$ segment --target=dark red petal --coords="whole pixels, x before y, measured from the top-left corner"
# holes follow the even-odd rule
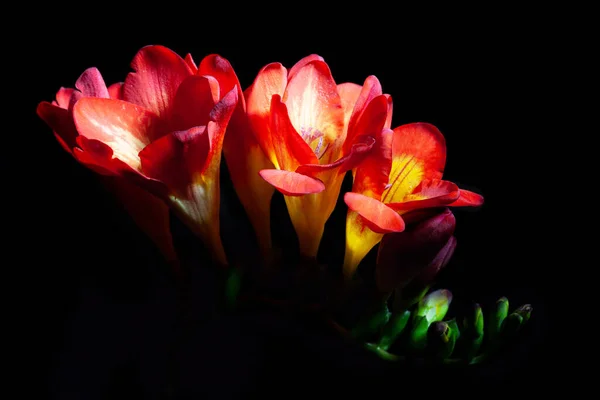
[[[398,213],[379,201],[370,197],[361,194],[350,192],[344,194],[344,200],[350,210],[355,211],[360,215],[367,226],[376,233],[381,233],[400,232],[404,230],[405,226],[403,219]]]
[[[75,87],[81,92],[84,97],[89,97],[110,98],[109,92],[107,87],[98,69],[94,67],[86,69],[75,83]]]
[[[178,88],[182,81],[194,73],[187,63],[178,55],[166,47],[153,45],[142,48],[133,59],[131,66],[135,72],[129,73],[125,81],[123,90],[124,100],[145,108],[161,117],[168,117]]]
[[[47,102],[41,102],[38,106],[36,111],[39,117],[52,129],[63,148],[70,153],[76,145],[76,138],[78,134],[72,118],[67,110],[56,105],[51,104]]]
[[[459,189],[459,198],[454,202],[449,204],[449,206],[456,207],[468,206],[472,207],[476,207],[481,206],[484,202],[484,197],[476,193],[463,189]]]
[[[190,76],[181,83],[174,98],[173,105],[172,121],[169,125],[172,130],[186,130],[193,127],[206,125],[210,118],[210,113],[219,99],[219,85],[215,78],[207,76]]]
[[[298,196],[322,192],[325,188],[323,182],[317,179],[300,174],[295,172],[275,169],[266,169],[259,172],[261,177],[266,181],[272,185],[278,190],[285,195],[292,196]]]
[[[457,241],[453,235],[438,253],[427,267],[425,268],[415,277],[411,283],[423,286],[433,283],[440,270],[444,268],[449,262],[455,250]]]
[[[387,203],[389,207],[399,211],[402,210],[413,210],[423,208],[446,206],[458,199],[459,195],[459,189],[454,183],[436,179],[422,181],[414,190],[412,194],[406,196],[404,201],[396,203]]]
[[[438,256],[445,247],[454,233],[456,221],[455,217],[448,209],[444,209],[441,213],[407,229],[403,232],[390,234],[384,236],[379,247],[376,270],[376,276],[378,287],[386,293],[396,288],[403,288],[414,278],[433,263],[439,261]]]

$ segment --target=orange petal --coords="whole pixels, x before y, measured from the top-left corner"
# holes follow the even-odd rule
[[[216,54],[212,54],[205,57],[201,62],[198,68],[198,75],[210,76],[215,78],[219,84],[221,95],[222,97],[236,86],[238,89],[238,101],[242,108],[245,108],[245,102],[239,81],[229,61],[222,57]]]
[[[342,107],[344,114],[344,137],[346,137],[348,126],[348,124],[354,108],[362,89],[362,86],[354,83],[343,83],[337,85],[337,89],[340,96]]]
[[[375,232],[380,233],[400,232],[404,230],[405,226],[403,219],[396,211],[379,201],[370,197],[358,193],[348,192],[344,194],[344,200],[350,210],[357,212],[364,220],[365,225]]]
[[[193,74],[192,70],[181,57],[166,47],[153,45],[144,47],[136,54],[131,64],[135,72],[129,73],[125,81],[123,89],[124,100],[141,106],[161,117],[169,118],[175,95],[179,86],[184,79]]]
[[[344,112],[335,82],[326,63],[319,60],[312,60],[302,66],[290,77],[282,100],[287,106],[290,120],[297,133],[310,142],[309,144],[312,149],[331,145],[331,149],[324,150],[329,154],[325,161],[330,160],[338,155],[334,149],[342,145],[343,141],[344,117]],[[309,139],[307,138],[319,136],[319,140]]]
[[[111,148],[115,157],[129,165],[133,170],[139,170],[140,164],[139,152],[147,145],[157,138],[160,131],[159,127],[160,121],[154,113],[133,104],[120,100],[84,97],[77,102],[73,110],[73,116],[78,132],[84,137],[102,142]]]
[[[449,204],[449,206],[456,207],[464,206],[475,207],[481,206],[484,202],[484,197],[476,193],[467,190],[461,189],[459,191],[459,196],[457,200]]]
[[[459,188],[452,182],[435,179],[433,180],[424,180],[414,189],[413,193],[406,196],[402,202],[387,203],[389,207],[399,211],[404,211],[435,207],[446,206],[456,201],[459,197]]]
[[[289,196],[299,196],[309,194],[322,192],[325,188],[323,182],[317,179],[291,171],[271,169],[260,170],[260,176],[266,181],[272,185],[283,194]]]
[[[405,197],[411,193],[424,179],[440,179],[445,165],[446,151],[444,136],[432,125],[424,123],[412,123],[395,128],[392,147],[392,167],[389,179],[389,187],[382,195],[382,201],[386,203],[398,203],[403,202]]]
[[[291,123],[286,105],[282,102],[279,95],[274,95],[271,102],[270,119],[270,126],[271,138],[274,148],[277,164],[281,169],[291,171],[295,170],[299,166],[305,164],[318,164],[317,158],[306,142],[301,138]]]
[[[270,127],[270,112],[272,99],[273,95],[283,95],[287,82],[287,71],[280,63],[272,63],[262,68],[255,79],[252,85],[246,90],[245,94],[247,109],[247,114],[253,131],[256,136],[257,141],[262,148],[264,152],[277,169],[280,167],[274,147]]]

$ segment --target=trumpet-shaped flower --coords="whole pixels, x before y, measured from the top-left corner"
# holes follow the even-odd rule
[[[311,258],[316,256],[324,229],[325,223],[335,207],[345,172],[352,169],[363,160],[381,138],[382,130],[389,127],[391,120],[391,98],[383,94],[376,77],[368,77],[363,86],[350,83],[336,84],[328,66],[322,58],[316,55],[311,55],[299,61],[289,70],[279,63],[269,64],[262,69],[246,92],[247,114],[258,143],[275,168],[260,170],[260,175],[284,195],[290,217],[298,236],[301,254]]]
[[[103,172],[124,177],[166,201],[174,211],[208,246],[217,262],[228,264],[220,237],[219,222],[219,170],[224,133],[238,100],[238,88],[234,87],[225,93],[217,76],[203,74],[188,55],[185,60],[167,48],[160,46],[148,46],[141,49],[134,58],[132,64],[134,71],[128,75],[121,89],[121,99],[85,97],[77,101],[73,107],[73,117],[78,134],[74,154],[81,162]]]
[[[357,167],[352,191],[345,194],[344,199],[349,208],[347,216],[344,272],[346,277],[351,277],[361,261],[366,255],[382,238],[384,234],[403,231],[404,224],[389,225],[393,215],[402,215],[412,211],[438,207],[478,206],[483,203],[483,197],[478,194],[458,188],[456,184],[441,179],[446,161],[446,147],[444,137],[435,126],[425,123],[414,123],[400,126],[394,129],[391,143],[392,151],[391,169],[387,178],[381,169],[372,167],[379,165],[389,165],[389,160],[379,152],[372,152],[368,160]],[[377,188],[381,189],[383,183],[384,191],[372,190],[373,182],[378,184]]]
[[[54,101],[50,102],[42,101],[37,108],[37,113],[52,129],[57,140],[66,151],[72,155],[80,151],[77,144],[78,133],[75,127],[72,110],[77,101],[84,97],[122,99],[122,83],[117,83],[107,87],[99,71],[95,68],[88,68],[75,83],[75,88],[60,88]],[[129,182],[121,177],[110,174],[102,176],[102,181],[115,195],[135,222],[153,241],[168,261],[174,262],[176,258],[169,227],[169,221],[168,208],[164,202],[152,194]]]

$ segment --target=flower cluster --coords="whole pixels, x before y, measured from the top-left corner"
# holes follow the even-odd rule
[[[282,194],[299,243],[302,260],[315,261],[326,225],[341,195],[347,207],[345,245],[341,282],[349,283],[365,256],[379,243],[375,273],[378,301],[393,298],[394,304],[391,320],[386,306],[383,313],[386,324],[378,351],[385,351],[406,325],[409,308],[417,306],[412,337],[421,340],[430,325],[445,335],[449,332],[442,320],[445,311],[435,318],[428,318],[425,303],[448,298],[448,290],[425,296],[439,270],[447,264],[457,243],[454,234],[456,220],[450,208],[481,206],[483,197],[442,178],[447,157],[444,135],[433,125],[421,122],[392,127],[393,98],[384,92],[378,78],[369,75],[362,84],[336,82],[325,59],[317,55],[306,56],[289,69],[277,62],[262,67],[249,87],[243,89],[231,64],[218,54],[208,55],[197,64],[189,54],[183,58],[164,46],[153,45],[142,48],[131,61],[132,70],[121,83],[107,85],[96,67],[84,71],[72,88],[60,88],[53,102],[40,102],[36,112],[52,129],[59,143],[79,162],[99,174],[124,205],[141,229],[152,239],[168,261],[178,263],[169,224],[169,212],[179,217],[209,250],[214,262],[223,266],[231,264],[222,242],[219,222],[221,160],[225,161],[232,185],[254,229],[264,265],[272,265],[276,258],[271,235],[271,200],[276,190]],[[345,176],[352,175],[352,190],[340,194]],[[372,326],[373,314],[369,314],[367,326]]]

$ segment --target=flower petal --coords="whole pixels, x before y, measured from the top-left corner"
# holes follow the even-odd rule
[[[346,136],[349,121],[353,111],[355,105],[362,90],[362,86],[354,83],[343,83],[337,85],[337,89],[340,96],[342,108],[344,113],[344,130],[345,128],[344,136]]]
[[[429,179],[440,179],[445,165],[446,151],[444,136],[432,125],[424,123],[412,123],[395,128],[392,149],[392,168],[390,173],[389,188],[382,194],[382,200],[386,203],[398,203],[403,201],[406,196],[412,193],[422,180]]]
[[[357,212],[364,220],[366,225],[372,230],[377,233],[381,233],[400,232],[404,230],[405,226],[403,219],[396,211],[379,201],[370,197],[358,193],[348,192],[344,196],[344,200],[350,210]]]
[[[310,55],[305,57],[298,61],[295,65],[290,68],[288,76],[288,80],[292,78],[292,76],[296,74],[299,70],[307,64],[313,61],[324,61],[324,59],[320,56],[316,54],[312,54]]]
[[[173,100],[172,119],[169,127],[173,130],[185,130],[197,126],[203,126],[207,124],[210,118],[210,113],[219,99],[219,84],[215,78],[208,76],[190,76],[181,83]]]
[[[36,109],[38,115],[53,131],[57,139],[61,145],[67,152],[72,153],[72,149],[76,146],[76,138],[78,134],[72,118],[67,109],[45,102],[41,102]]]
[[[125,81],[123,90],[124,100],[145,108],[161,117],[169,117],[174,98],[178,88],[182,81],[194,72],[181,57],[166,47],[153,45],[142,48],[133,59],[131,66],[135,72],[129,73]]]
[[[71,97],[74,91],[74,89],[70,88],[65,88],[61,87],[57,93],[56,96],[56,100],[57,104],[60,108],[67,109],[68,109],[70,102]]]
[[[123,82],[119,82],[113,84],[108,87],[108,90],[110,98],[115,99],[122,100],[123,98],[123,87],[124,83]]]
[[[94,67],[86,69],[75,83],[75,87],[81,92],[83,96],[88,97],[110,98],[109,92],[107,87],[98,69]]]
[[[484,202],[484,197],[476,193],[467,190],[461,189],[459,191],[459,196],[457,200],[449,204],[449,206],[454,207],[459,207],[463,206],[476,207],[481,206]]]
[[[193,73],[195,74],[197,72],[198,68],[195,63],[191,54],[189,53],[185,56],[184,60],[192,72]]]
[[[273,95],[283,95],[287,82],[287,71],[280,63],[272,63],[262,68],[255,79],[253,83],[245,92],[248,118],[258,143],[262,148],[264,152],[276,168],[280,168],[275,151],[270,126],[270,112],[272,99]]]
[[[222,96],[231,91],[234,87],[238,87],[238,103],[245,109],[245,102],[239,81],[236,74],[228,60],[216,54],[212,54],[205,57],[201,62],[198,68],[198,75],[210,76],[215,78],[219,84],[220,90]]]
[[[408,229],[403,232],[385,235],[379,247],[376,270],[376,278],[379,289],[384,292],[389,292],[397,288],[401,289],[411,282],[415,277],[434,263],[443,262],[444,257],[438,257],[439,253],[447,244],[454,232],[456,220],[451,211],[445,209],[440,213]],[[435,268],[440,266],[435,264]]]
[[[351,279],[360,263],[373,247],[379,243],[384,235],[380,233],[376,233],[367,226],[367,221],[356,212],[349,209],[346,218],[346,230],[345,251],[343,267],[343,272],[345,279]]]
[[[389,181],[389,176],[392,165],[392,149],[393,131],[389,129],[384,129],[376,136],[375,143],[371,152],[367,154],[363,161],[356,166],[352,191],[358,193],[380,200],[383,192],[384,192]]]
[[[422,287],[426,285],[429,285],[434,281],[440,270],[444,268],[449,262],[455,250],[457,242],[456,238],[452,236],[445,245],[438,253],[426,268],[423,269],[411,282],[411,284],[415,284]]]
[[[84,137],[102,142],[109,146],[113,152],[113,156],[128,164],[133,170],[139,170],[140,164],[139,152],[147,145],[158,137],[160,122],[158,118],[154,113],[133,104],[121,100],[84,97],[75,104],[73,111],[73,116],[78,132]]]
[[[372,75],[367,77],[361,89],[361,91],[354,105],[348,124],[348,131],[347,138],[349,137],[353,138],[356,134],[356,129],[355,127],[358,120],[367,106],[374,98],[383,94],[380,82],[375,76]],[[347,150],[347,144],[343,149]]]
[[[324,159],[325,163],[330,162],[338,157],[336,149],[343,145],[344,112],[335,82],[326,63],[318,60],[313,60],[299,68],[297,72],[290,77],[282,100],[287,106],[290,120],[297,133],[307,142],[311,149],[324,148],[323,153],[319,157],[327,155]]]
[[[394,203],[387,203],[388,206],[398,211],[402,211],[444,206],[451,204],[459,198],[459,189],[454,183],[447,181],[436,179],[431,180],[424,180],[415,188],[412,194],[406,195],[402,202]]]
[[[318,164],[317,158],[306,142],[300,137],[291,123],[286,105],[281,100],[280,95],[273,95],[271,103],[270,117],[270,123],[271,139],[273,144],[276,157],[276,165],[285,170],[293,171],[299,166],[305,164]]]
[[[322,192],[325,188],[323,182],[317,179],[291,171],[271,169],[260,170],[260,176],[266,181],[272,185],[283,194],[289,196],[299,196],[309,194]]]

